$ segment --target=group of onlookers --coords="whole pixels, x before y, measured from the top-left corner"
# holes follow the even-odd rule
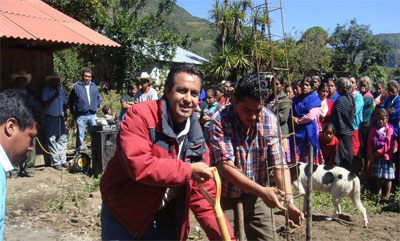
[[[290,113],[283,115],[283,111],[278,112],[280,118],[284,120],[288,118],[289,126],[293,120],[295,137],[291,139],[292,160],[308,162],[309,156],[309,146],[313,146],[313,159],[315,164],[325,164],[342,166],[359,175],[364,179],[372,176],[377,178],[377,191],[380,196],[382,192],[382,183],[386,184],[383,199],[388,199],[391,191],[391,180],[399,178],[399,151],[398,151],[400,112],[399,81],[392,80],[387,83],[387,92],[382,82],[373,83],[369,77],[365,76],[357,82],[355,77],[347,78],[343,77],[336,80],[329,78],[323,82],[319,76],[306,77],[285,88],[286,94],[292,98],[293,115],[290,119]],[[371,93],[372,86],[376,87],[375,92]],[[281,125],[281,129],[285,131],[286,127]],[[277,88],[278,93],[282,92],[281,88]],[[286,104],[289,108],[291,104]]]

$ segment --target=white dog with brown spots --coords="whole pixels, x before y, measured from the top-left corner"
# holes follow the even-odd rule
[[[314,165],[312,174],[313,190],[331,193],[333,204],[335,208],[334,212],[327,220],[333,220],[341,214],[340,200],[348,195],[362,215],[364,222],[364,227],[368,227],[368,221],[365,207],[362,205],[360,197],[360,181],[358,177],[344,168],[336,166],[320,165]],[[295,187],[301,194],[305,194],[305,189],[307,185],[307,178],[306,174],[309,166],[304,163],[299,163],[298,170],[299,168],[299,181],[296,180],[296,168],[290,168],[293,183]],[[305,207],[305,201],[304,203],[303,211]]]

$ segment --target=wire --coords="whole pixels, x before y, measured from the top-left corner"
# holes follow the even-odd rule
[[[58,154],[52,153],[46,150],[41,143],[38,137],[36,137],[36,139],[39,145],[43,151],[47,154],[52,155],[56,155],[61,156],[61,154]],[[74,155],[66,155],[67,158],[73,158],[76,156]]]

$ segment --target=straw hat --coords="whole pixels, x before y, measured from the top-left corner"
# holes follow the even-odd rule
[[[153,80],[150,75],[146,72],[141,72],[141,75],[138,77],[137,78],[139,81],[143,79],[145,79],[149,80],[150,84]]]
[[[45,77],[45,80],[48,81],[52,79],[59,79],[61,83],[62,82],[64,81],[64,77],[60,76],[60,74],[58,72],[54,72],[50,74]]]
[[[27,83],[29,84],[31,80],[31,74],[28,74],[25,70],[21,70],[16,73],[12,73],[11,75],[11,78],[14,82],[17,78],[22,77],[27,79]]]

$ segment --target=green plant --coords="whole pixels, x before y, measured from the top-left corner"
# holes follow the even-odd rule
[[[88,192],[92,192],[99,191],[100,186],[100,182],[102,174],[101,176],[101,174],[96,178],[93,176],[91,176],[91,183],[87,186],[87,190]]]

